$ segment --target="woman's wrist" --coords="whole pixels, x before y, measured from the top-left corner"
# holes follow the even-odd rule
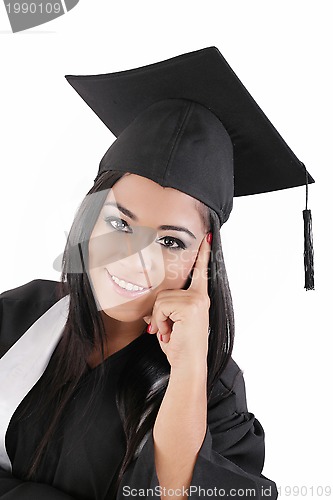
[[[207,381],[207,372],[208,372],[206,360],[198,362],[194,362],[189,365],[184,364],[181,366],[176,366],[178,367],[171,366],[170,375],[170,379],[174,380],[187,381],[187,380],[192,381],[197,381],[203,380]]]

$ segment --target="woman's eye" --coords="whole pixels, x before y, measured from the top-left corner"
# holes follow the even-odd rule
[[[130,227],[127,222],[122,219],[114,217],[104,217],[104,221],[115,230],[124,232],[128,233],[132,233],[132,229]],[[186,249],[186,245],[180,240],[176,238],[168,236],[165,236],[158,241],[163,241],[166,243],[162,243],[162,246],[175,250]]]
[[[114,229],[120,231],[121,231],[125,228],[131,229],[130,228],[126,222],[126,221],[123,220],[115,217],[105,217],[104,220],[106,223]],[[126,232],[131,232],[131,230],[129,231],[123,231]],[[123,227],[120,226],[123,224]]]
[[[158,240],[160,241],[164,240],[166,242],[172,242],[171,246],[167,243],[162,245],[173,250],[185,249],[186,247],[186,245],[180,240],[172,237],[166,236]],[[176,243],[176,246],[173,245],[173,243]]]

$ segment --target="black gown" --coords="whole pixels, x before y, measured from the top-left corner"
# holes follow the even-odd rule
[[[12,416],[6,435],[6,449],[12,465],[12,474],[0,467],[0,500],[108,500],[107,491],[125,452],[126,441],[115,400],[115,391],[117,376],[126,360],[128,354],[140,342],[157,342],[156,336],[145,333],[103,361],[107,376],[92,409],[86,413],[85,407],[94,388],[101,365],[87,371],[82,377],[61,420],[61,424],[50,442],[46,457],[41,464],[35,481],[22,481],[22,472],[31,458],[48,423],[47,412],[43,421],[36,424],[33,416],[28,415],[21,421],[17,417],[22,405],[30,398],[38,406],[40,382],[52,363],[50,363],[40,379],[30,391]],[[232,488],[239,491],[233,492],[233,498],[243,498],[248,495],[252,498],[277,499],[277,489],[275,483],[261,474],[264,461],[264,431],[258,420],[248,410],[243,375],[232,358],[214,388],[213,398],[209,402],[206,434],[195,464],[191,485],[190,498],[200,499],[206,494],[200,488],[214,491],[213,498],[223,497],[222,488],[227,492]],[[0,294],[0,357],[4,354],[40,316],[59,300],[57,282],[46,280],[35,280],[27,284]],[[160,498],[158,490],[159,485],[154,462],[154,445],[152,431],[137,458],[130,465],[123,477],[117,496],[117,500],[137,495],[146,498]],[[221,397],[231,386],[237,372],[236,383],[230,395]],[[253,492],[243,493],[249,487]]]

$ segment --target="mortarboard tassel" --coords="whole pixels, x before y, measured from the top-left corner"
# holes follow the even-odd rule
[[[303,211],[304,229],[304,258],[305,280],[305,286],[306,290],[314,290],[314,259],[313,244],[312,225],[312,221],[311,210],[308,209],[308,174],[305,168],[306,176],[306,207]]]

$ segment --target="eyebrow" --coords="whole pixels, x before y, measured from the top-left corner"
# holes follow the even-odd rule
[[[118,203],[114,202],[107,202],[103,205],[106,206],[111,206],[115,207],[125,215],[130,218],[134,221],[138,222],[138,217],[129,210]],[[158,230],[171,230],[175,231],[184,232],[186,233],[193,238],[196,239],[196,236],[188,229],[184,227],[171,225],[162,225],[158,227]]]

